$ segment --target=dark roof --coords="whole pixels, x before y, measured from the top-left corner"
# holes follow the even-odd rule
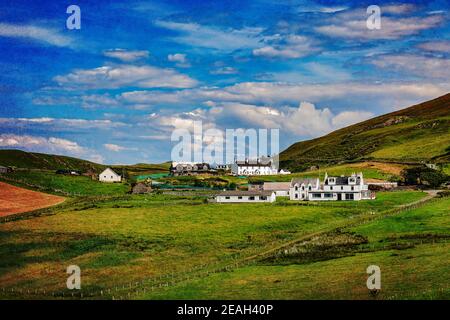
[[[224,191],[216,195],[221,196],[271,196],[274,191],[268,191],[260,190],[262,191],[257,190],[253,191],[242,191],[239,190],[235,191]]]
[[[303,185],[301,184],[308,185],[310,184],[315,187],[318,185],[317,180],[319,179],[315,178],[293,178],[291,181],[291,186],[293,186],[296,184]]]
[[[335,178],[336,180],[335,184],[338,185],[348,185],[348,179],[352,176],[340,176],[338,177],[328,177],[328,179],[331,178]],[[360,182],[360,177],[353,177],[356,178],[356,184],[359,184]]]
[[[236,164],[239,166],[251,166],[266,167],[270,167],[272,166],[272,162],[270,161],[267,163],[259,163],[256,161],[247,161],[249,162],[243,161],[236,161]]]

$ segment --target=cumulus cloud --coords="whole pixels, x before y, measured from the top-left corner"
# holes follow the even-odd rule
[[[186,57],[186,54],[176,53],[174,54],[169,54],[168,56],[168,60],[171,62],[175,62],[176,66],[178,67],[187,68],[185,67],[190,67],[190,64]]]
[[[314,41],[308,37],[297,35],[292,35],[284,36],[276,35],[278,36],[269,37],[266,41],[267,45],[253,50],[253,55],[271,58],[298,58],[306,56],[318,51],[319,50],[316,46]]]
[[[128,65],[117,65],[115,66],[104,66],[92,69],[76,70],[71,73],[54,77],[54,79],[60,86],[90,89],[98,89],[102,88],[109,89],[114,89],[124,87],[157,88],[189,88],[197,85],[197,81],[184,74],[181,74],[171,69],[165,69],[147,65],[142,66]]]
[[[125,62],[132,62],[141,59],[146,58],[149,56],[149,52],[145,50],[132,50],[120,49],[119,48],[115,49],[105,50],[103,53],[104,56],[112,58],[118,59]]]
[[[174,40],[180,43],[187,44],[191,46],[209,48],[226,51],[233,51],[238,49],[259,47],[260,34],[264,29],[247,27],[240,29],[222,29],[218,27],[201,25],[196,23],[183,23],[179,22],[156,20],[155,25],[159,27],[175,31],[179,33],[179,35],[174,37]]]
[[[0,148],[16,148],[23,149],[27,151],[41,152],[74,156],[82,156],[93,161],[102,162],[103,158],[95,152],[87,148],[81,146],[76,142],[65,139],[54,137],[45,137],[28,135],[6,134],[0,134]]]
[[[119,105],[119,101],[113,97],[109,94],[106,93],[101,95],[100,94],[94,95],[86,95],[82,96],[82,102],[81,106],[84,108],[89,109],[101,108],[110,107],[115,107]]]
[[[21,25],[5,23],[0,23],[0,37],[22,38],[49,44],[52,45],[62,47],[69,46],[72,44],[72,40],[68,36],[64,35],[53,29],[39,26],[31,25]]]

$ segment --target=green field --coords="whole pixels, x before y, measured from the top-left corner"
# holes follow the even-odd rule
[[[351,245],[349,239],[342,241],[342,236],[335,235],[323,238],[295,253],[277,258],[271,261],[266,259],[241,268],[188,282],[184,282],[149,294],[141,294],[138,298],[165,299],[374,299],[365,286],[367,277],[365,271],[368,266],[374,264],[381,267],[382,288],[376,299],[450,299],[450,218],[449,213],[450,199],[446,198],[428,204],[420,208],[408,211],[347,230],[347,237],[358,237],[366,238],[367,243]]]
[[[73,196],[82,196],[119,195],[124,194],[130,190],[130,186],[125,183],[103,183],[85,176],[76,176],[56,174],[54,171],[32,170],[21,170],[1,176],[0,174],[0,181],[4,181],[13,184],[24,187],[29,187],[44,192],[66,195]]]
[[[141,298],[194,297],[207,298],[206,293],[219,296],[228,293],[227,297],[239,298],[243,297],[256,298],[266,292],[263,285],[260,290],[242,290],[238,293],[228,288],[222,281],[237,276],[236,280],[245,283],[247,274],[251,273],[253,278],[268,271],[271,276],[286,274],[294,277],[297,268],[315,270],[317,262],[295,266],[277,265],[275,261],[259,261],[258,256],[265,252],[276,252],[276,248],[314,234],[319,234],[359,222],[369,221],[389,209],[419,200],[425,196],[421,191],[379,192],[375,201],[343,202],[338,204],[302,203],[282,201],[271,204],[225,204],[205,203],[206,196],[173,196],[157,194],[135,196],[124,195],[107,199],[95,198],[61,208],[50,208],[39,217],[14,221],[0,224],[0,287],[7,289],[2,297],[17,297],[17,292],[22,292],[19,297],[40,298],[48,296],[52,292],[60,297],[65,293],[66,267],[72,264],[80,265],[82,272],[82,291],[84,297],[101,298]],[[236,263],[240,264],[250,260],[253,266],[236,268],[233,272],[217,272],[217,270]],[[196,288],[204,283],[208,284],[206,292]],[[290,298],[294,296],[280,294],[277,298]],[[154,293],[137,291],[154,288]],[[174,282],[168,287],[158,287],[164,283]],[[325,277],[327,268],[318,270]],[[207,272],[214,274],[205,278]],[[321,263],[334,263],[333,260]],[[269,293],[265,298],[273,297]],[[191,279],[182,281],[184,277]]]

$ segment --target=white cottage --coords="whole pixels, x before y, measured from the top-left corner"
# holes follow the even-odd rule
[[[276,195],[274,191],[224,191],[216,195],[216,202],[223,203],[243,203],[268,202],[270,203],[276,201]]]
[[[108,168],[103,171],[103,172],[99,174],[99,181],[104,182],[121,182],[122,178],[122,177],[115,172],[110,168]]]
[[[292,179],[290,190],[290,199],[293,200],[333,201],[350,201],[376,198],[374,193],[368,190],[368,185],[364,183],[363,173],[354,174],[350,176],[330,177],[326,174],[325,175],[323,184],[319,184],[319,178],[313,179]]]
[[[235,161],[231,166],[231,170],[232,174],[237,175],[249,176],[252,175],[274,175],[278,174],[278,167],[274,163],[272,159],[268,160],[264,159],[257,159],[256,161],[247,159],[243,161]]]

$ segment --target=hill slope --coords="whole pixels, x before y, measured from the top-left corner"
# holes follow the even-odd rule
[[[432,160],[436,162],[449,162],[450,156],[450,93],[436,99],[394,112],[387,114],[353,125],[340,129],[322,137],[310,140],[295,143],[280,154],[280,161],[281,167],[286,167],[295,171],[301,171],[313,165],[326,165],[351,161],[373,159],[406,162],[410,161],[414,162]]]
[[[12,150],[8,149],[6,150],[0,150],[0,165],[5,166],[12,166],[20,168],[56,170],[59,169],[68,169],[85,171],[89,169],[100,170],[107,167],[106,166],[88,161],[67,156],[55,155],[39,153],[27,152],[20,150]]]
[[[85,172],[90,169],[99,172],[105,169],[107,165],[100,164],[81,159],[66,156],[29,152],[13,149],[7,149],[3,150],[0,150],[0,166],[11,166],[19,168],[51,170],[65,169],[78,170]],[[121,169],[128,171],[129,174],[135,174],[168,172],[170,166],[169,162],[158,164],[145,164],[141,163],[133,165],[111,165],[110,167],[120,172]]]

